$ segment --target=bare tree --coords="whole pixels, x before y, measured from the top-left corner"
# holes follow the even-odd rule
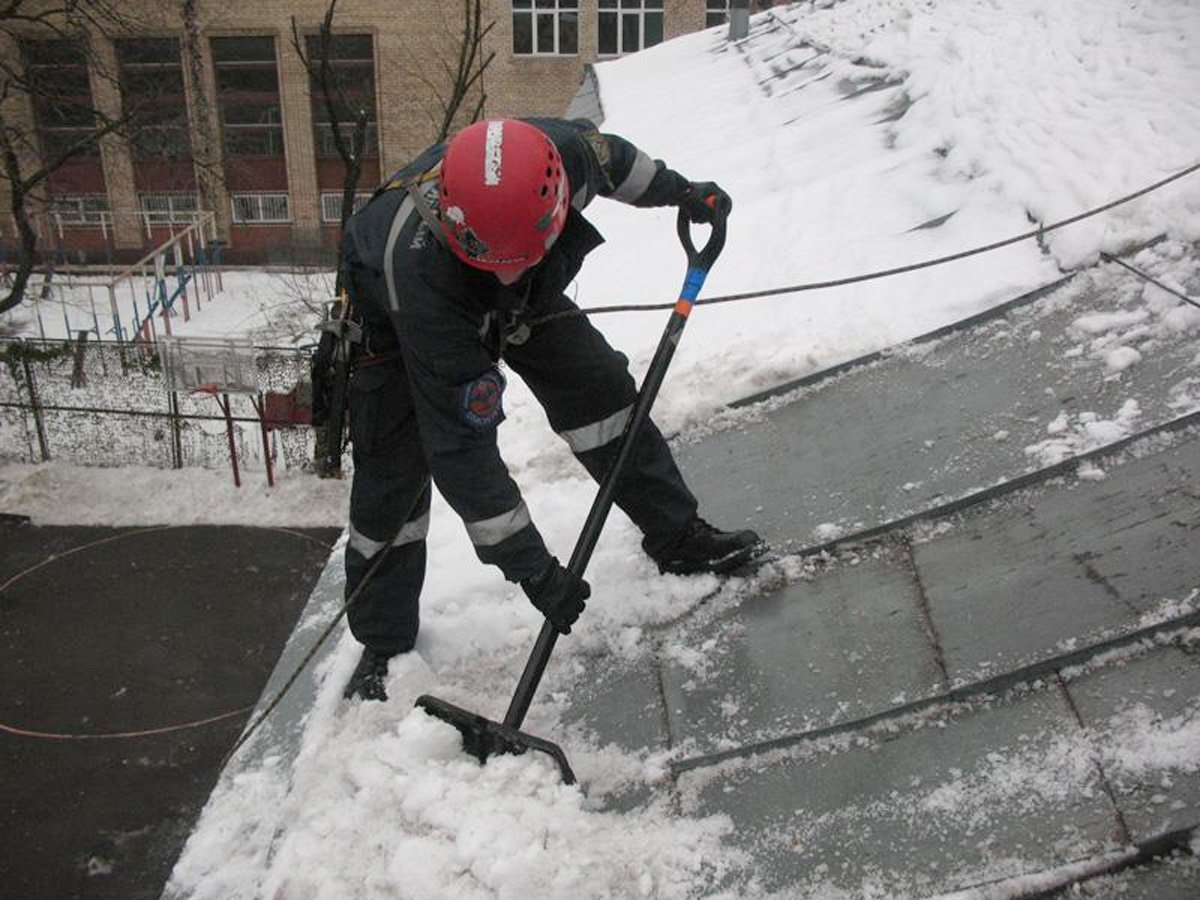
[[[446,61],[442,59],[442,69],[450,87],[448,93],[443,95],[436,86],[425,81],[439,99],[443,115],[435,140],[440,143],[447,138],[463,105],[474,90],[478,91],[475,104],[468,121],[473,122],[479,119],[483,112],[487,96],[482,87],[483,76],[495,55],[495,51],[484,53],[484,42],[495,24],[494,20],[483,26],[481,0],[463,0],[463,30],[459,41],[456,66],[452,68]]]
[[[0,300],[0,313],[20,305],[37,261],[39,237],[33,221],[36,200],[52,175],[81,154],[94,151],[105,136],[129,130],[139,111],[131,109],[113,117],[96,108],[94,103],[82,108],[76,96],[65,93],[63,83],[52,66],[39,73],[26,66],[22,54],[0,57],[0,170],[9,187],[11,212],[19,240],[16,268],[6,296]],[[137,23],[129,16],[120,0],[59,0],[52,2],[29,0],[5,0],[0,5],[0,40],[13,47],[30,38],[68,43],[91,78],[117,83],[115,75],[96,51],[93,35],[135,31]],[[54,109],[61,114],[71,114],[73,127],[63,133],[66,137],[52,145],[39,137],[36,119],[32,124],[17,111],[21,105]]]
[[[333,30],[337,0],[331,0],[315,40],[306,44],[302,39],[296,20],[292,19],[292,46],[309,74],[312,88],[319,92],[334,148],[344,165],[340,225],[342,229],[352,212],[362,169],[362,156],[373,111],[351,101],[347,83],[334,64],[337,57]],[[463,0],[463,27],[457,43],[454,65],[442,59],[441,66],[445,81],[441,86],[421,76],[439,103],[441,120],[433,140],[439,142],[445,140],[465,103],[474,95],[476,102],[469,121],[475,121],[482,112],[486,98],[482,88],[482,78],[495,53],[484,53],[484,42],[495,23],[483,24],[482,0]],[[343,125],[352,125],[349,137]]]
[[[209,92],[205,84],[201,31],[196,0],[182,0],[181,10],[183,25],[182,49],[184,62],[192,88],[193,119],[190,126],[195,160],[195,168],[202,208],[213,211],[218,209],[223,176],[218,160],[218,143],[214,128],[214,121]]]
[[[339,233],[352,213],[358,184],[361,177],[363,153],[366,147],[367,134],[374,110],[369,108],[357,97],[352,99],[345,80],[334,65],[335,55],[335,39],[332,28],[338,0],[330,1],[315,41],[307,47],[301,37],[296,19],[292,17],[292,45],[310,77],[310,85],[320,92],[321,100],[331,133],[334,148],[344,167]],[[348,140],[341,126],[347,122],[352,125],[352,132]]]

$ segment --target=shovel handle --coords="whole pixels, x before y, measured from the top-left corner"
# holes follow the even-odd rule
[[[707,272],[715,262],[724,247],[726,236],[726,225],[727,213],[718,210],[715,214],[709,239],[701,249],[697,250],[691,236],[691,221],[683,209],[679,209],[677,220],[677,232],[687,256],[689,269],[702,269]]]
[[[616,456],[600,486],[576,544],[567,568],[574,576],[583,577],[615,497],[617,485],[633,451],[634,444],[649,415],[692,308],[705,281],[710,267],[720,253],[725,241],[725,214],[718,214],[712,224],[712,233],[704,247],[698,252],[691,238],[690,221],[681,210],[678,221],[678,231],[688,258],[688,268],[682,290],[649,366],[621,440]],[[504,727],[520,729],[559,635],[547,619],[543,624],[504,719]]]

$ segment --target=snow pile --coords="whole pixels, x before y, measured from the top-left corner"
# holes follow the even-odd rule
[[[1065,411],[1060,414],[1046,426],[1046,430],[1052,437],[1038,443],[1025,447],[1025,452],[1040,468],[1054,465],[1091,450],[1113,443],[1134,433],[1142,412],[1137,401],[1131,399],[1123,402],[1113,418],[1105,419],[1095,412],[1089,411],[1072,414]]]
[[[593,805],[578,788],[562,785],[556,766],[543,754],[493,758],[485,767],[463,754],[457,730],[412,708],[418,694],[437,688],[436,676],[415,653],[393,661],[389,675],[389,704],[346,704],[340,692],[357,656],[348,637],[342,649],[322,667],[320,693],[306,721],[303,740],[294,767],[269,756],[262,765],[221,782],[210,801],[201,825],[174,873],[168,897],[185,886],[192,898],[391,896],[437,898],[602,897],[693,897],[699,887],[736,875],[746,860],[723,842],[731,827],[727,816],[679,818],[661,800],[626,813],[607,812]],[[588,765],[590,754],[571,761]]]
[[[1102,757],[1105,770],[1115,777],[1136,782],[1161,772],[1163,788],[1170,787],[1172,772],[1200,772],[1200,709],[1192,708],[1175,716],[1165,718],[1158,712],[1143,704],[1137,704],[1114,716],[1107,724],[1112,736],[1103,743]]]
[[[982,0],[849,0],[830,4],[798,4],[755,18],[750,39],[732,50],[720,30],[686,37],[630,58],[596,67],[607,116],[604,128],[629,137],[691,178],[717,180],[734,198],[728,242],[704,292],[710,296],[835,279],[963,251],[1083,212],[1200,162],[1200,93],[1184,89],[1200,70],[1200,7],[1188,0],[1119,4],[1087,0],[986,2]],[[693,316],[670,377],[678,383],[704,386],[699,396],[666,396],[662,414],[670,430],[705,421],[719,401],[745,395],[923,333],[1053,280],[1062,272],[1166,233],[1186,246],[1200,236],[1200,174],[1193,174],[1137,201],[1047,235],[1041,243],[1030,241],[952,264],[852,286],[700,308]],[[579,280],[583,305],[660,301],[675,291],[682,264],[669,211],[650,212],[596,203],[594,218],[608,239]],[[595,319],[641,365],[652,348],[643,316],[623,315]],[[1124,351],[1112,359],[1118,366],[1132,360]]]
[[[1065,353],[1068,358],[1086,357],[1102,361],[1110,378],[1135,365],[1165,343],[1200,335],[1200,306],[1190,305],[1169,291],[1145,281],[1128,281],[1116,288],[1120,308],[1111,311],[1090,313],[1077,317],[1068,328],[1067,336],[1078,343]],[[1184,296],[1188,285],[1200,286],[1198,264],[1186,245],[1171,241],[1140,251],[1130,262],[1134,267]],[[1092,282],[1104,281],[1105,275],[1095,275]]]

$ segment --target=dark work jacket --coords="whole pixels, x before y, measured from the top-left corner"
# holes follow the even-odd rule
[[[347,224],[340,253],[344,280],[358,313],[364,317],[369,341],[399,348],[408,377],[424,451],[438,489],[464,521],[481,560],[498,565],[508,580],[516,581],[541,572],[549,562],[549,554],[497,449],[496,428],[503,417],[500,407],[482,418],[470,409],[472,391],[504,384],[498,367],[505,334],[548,299],[558,297],[575,277],[588,253],[604,240],[581,212],[597,194],[643,207],[676,204],[689,182],[621,137],[599,133],[587,120],[526,119],[549,136],[560,152],[571,193],[571,208],[563,231],[543,260],[514,286],[503,287],[493,274],[467,266],[443,246],[417,212],[403,185],[429,172],[420,185],[429,206],[436,208],[438,189],[436,171],[445,150],[441,144],[430,148],[390,179]]]

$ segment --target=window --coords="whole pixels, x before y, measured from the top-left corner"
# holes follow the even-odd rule
[[[125,113],[133,116],[135,127],[133,131],[132,150],[136,158],[156,158],[189,159],[191,154],[190,136],[179,41],[175,38],[120,39],[115,42],[123,107]]]
[[[334,140],[332,122],[316,120],[314,110],[314,125],[317,156],[321,158],[338,158],[338,153]],[[375,122],[369,122],[365,134],[363,147],[359,148],[357,154],[365,158],[378,157],[378,129]],[[342,135],[344,144],[349,145],[354,139],[355,123],[342,121],[338,125],[338,129]]]
[[[705,28],[709,28],[725,24],[728,20],[728,13],[730,5],[730,0],[706,0],[705,24]]]
[[[145,219],[152,224],[191,224],[195,222],[199,208],[198,195],[187,193],[158,193],[156,194],[141,194],[139,200],[141,210]]]
[[[49,198],[49,212],[52,219],[59,226],[102,226],[110,217],[109,201],[105,195],[77,195],[75,196],[58,196]]]
[[[378,157],[378,150],[374,60],[371,35],[332,35],[326,54],[331,77],[330,92],[333,99],[333,116],[337,122],[339,131],[347,145],[351,142],[360,113],[365,112],[368,123],[363,147],[351,148],[355,156],[369,158]],[[317,156],[326,158],[338,156],[333,134],[333,124],[322,87],[317,77],[310,77],[310,94]],[[319,66],[322,58],[320,35],[309,35],[306,39],[306,53],[313,66]]]
[[[340,224],[341,218],[342,192],[321,192],[321,214],[323,223],[332,224]],[[373,195],[369,193],[356,193],[354,198],[353,211],[356,212],[363,208]]]
[[[603,55],[628,54],[662,42],[664,31],[663,0],[599,0],[598,24],[599,28],[598,52]]]
[[[231,156],[284,156],[284,145],[274,37],[231,37],[211,39],[217,86],[217,98],[220,109],[224,152]]]
[[[514,55],[573,55],[578,53],[578,27],[579,21],[578,0],[512,0],[513,51]]]
[[[99,157],[98,141],[87,141],[99,125],[92,100],[86,52],[82,43],[72,40],[25,40],[21,44],[43,160],[53,159],[86,140],[75,155]]]
[[[231,195],[232,217],[234,224],[288,223],[290,219],[289,199],[287,193],[235,193]]]

